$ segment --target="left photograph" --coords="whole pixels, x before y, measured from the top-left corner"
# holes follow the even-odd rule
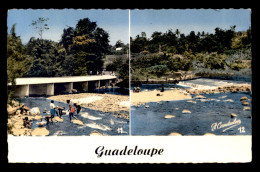
[[[52,9],[48,10],[16,9],[10,9],[8,12],[7,25],[8,30],[7,41],[7,68],[8,88],[7,92],[8,96],[7,104],[8,120],[8,135],[21,136],[87,136],[98,135],[102,136],[123,135],[129,135],[129,110],[130,106],[129,91],[129,10],[105,10],[97,9],[84,10],[66,9],[60,10]]]

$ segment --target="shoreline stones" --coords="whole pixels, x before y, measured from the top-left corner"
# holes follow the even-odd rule
[[[218,88],[214,89],[204,89],[200,90],[194,89],[186,89],[186,92],[192,94],[208,94],[221,93],[230,92],[234,93],[239,92],[251,92],[251,85],[243,84],[245,85],[239,85],[223,86],[219,86]]]

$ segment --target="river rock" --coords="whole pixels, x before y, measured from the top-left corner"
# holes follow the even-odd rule
[[[40,120],[44,117],[41,115],[37,115],[33,117],[35,118],[33,119],[38,120]]]
[[[89,134],[91,135],[89,136],[103,136],[103,134],[99,133],[99,132],[95,130]]]
[[[163,118],[167,119],[177,117],[174,115],[168,115],[170,114],[164,116],[166,117]]]
[[[30,110],[30,111],[32,115],[40,115],[40,111],[39,107],[35,107]]]
[[[194,98],[199,99],[206,99],[206,97],[201,95],[198,95]]]
[[[231,118],[237,117],[238,116],[234,113],[231,113]]]
[[[179,133],[177,132],[173,132],[168,135],[169,136],[183,136]]]
[[[75,123],[73,124],[83,125],[85,124],[81,121],[77,119],[73,119],[71,122]]]
[[[43,121],[39,121],[41,122],[36,122],[36,124],[40,127],[44,127],[42,126],[46,125],[47,122]]]
[[[34,131],[33,129],[31,133],[32,135],[33,136],[45,136],[49,135],[49,129],[48,131],[45,127],[41,128],[38,127],[34,129]]]
[[[231,99],[227,99],[222,101],[229,102],[233,102],[235,101]]]
[[[31,133],[31,129],[23,128],[13,128],[12,130],[12,134],[15,136],[27,136],[30,135],[28,136],[33,135]]]
[[[187,102],[193,103],[196,104],[197,102],[193,100],[188,100]]]
[[[145,108],[149,108],[149,105],[146,105]]]
[[[249,99],[245,96],[244,96],[240,98],[240,101],[245,101]]]
[[[184,113],[191,113],[191,111],[185,109],[181,112]]]
[[[31,110],[30,109],[29,107],[25,106],[22,108],[27,111]]]
[[[15,113],[17,110],[17,108],[8,108],[7,111],[9,115],[11,115],[15,114]]]
[[[201,93],[197,90],[194,90],[193,94],[199,94]]]
[[[56,122],[63,122],[63,119],[57,116],[56,116],[52,119]]]
[[[243,100],[242,105],[245,106],[249,105],[249,103],[245,101],[244,102]]]
[[[206,133],[202,136],[217,136],[215,134],[211,133]]]
[[[243,108],[243,110],[248,111],[250,110],[250,107],[246,106]]]

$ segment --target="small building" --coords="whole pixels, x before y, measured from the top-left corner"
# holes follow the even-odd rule
[[[119,47],[115,49],[117,50],[115,51],[120,51],[124,48],[121,47]]]

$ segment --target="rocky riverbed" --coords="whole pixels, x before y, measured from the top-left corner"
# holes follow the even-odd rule
[[[135,105],[131,107],[131,135],[169,135],[173,136],[188,135],[251,135],[251,103],[252,99],[251,94],[251,86],[249,91],[246,86],[240,90],[240,86],[246,84],[251,85],[247,83],[236,83],[228,80],[228,86],[226,81],[205,79],[204,83],[202,78],[198,81],[186,81],[189,83],[183,83],[183,88],[168,88],[159,99],[153,99],[151,95],[150,101],[145,102],[141,99],[138,103],[138,96],[135,96]],[[149,89],[149,86],[145,86],[141,89],[148,94],[154,94],[156,90]],[[214,89],[221,90],[214,93],[205,91],[209,89]],[[163,98],[162,97],[168,93],[173,95],[174,89],[177,94]],[[222,91],[223,89],[239,88],[233,91]],[[157,84],[157,90],[160,90],[160,86]],[[193,91],[187,92],[187,88]],[[187,99],[179,100],[186,97]],[[181,92],[184,94],[181,96]]]
[[[34,97],[27,98],[23,98],[20,100],[20,104],[23,104],[31,109],[35,107],[39,108],[40,113],[36,115],[29,113],[20,114],[19,112],[11,116],[8,120],[8,125],[13,126],[11,130],[13,135],[41,135],[55,136],[59,135],[72,136],[87,135],[85,136],[94,135],[99,135],[103,136],[110,135],[129,135],[129,106],[121,102],[125,102],[128,100],[129,96],[112,95],[88,93],[83,93],[81,94],[75,94],[55,96],[47,98],[32,98]],[[64,114],[61,119],[56,115],[52,122],[48,124],[43,124],[43,126],[38,125],[45,116],[49,114],[49,105],[51,100],[54,100],[54,105],[64,107],[68,110],[68,105],[65,100],[75,100],[86,97],[84,98],[90,98],[88,103],[81,104],[82,108],[80,113],[74,116],[77,118],[70,121],[69,116],[64,110]],[[23,127],[22,119],[27,116],[32,122],[32,128],[30,129]],[[93,97],[102,97],[102,99],[93,99]],[[44,113],[45,108],[47,108],[47,112]]]

